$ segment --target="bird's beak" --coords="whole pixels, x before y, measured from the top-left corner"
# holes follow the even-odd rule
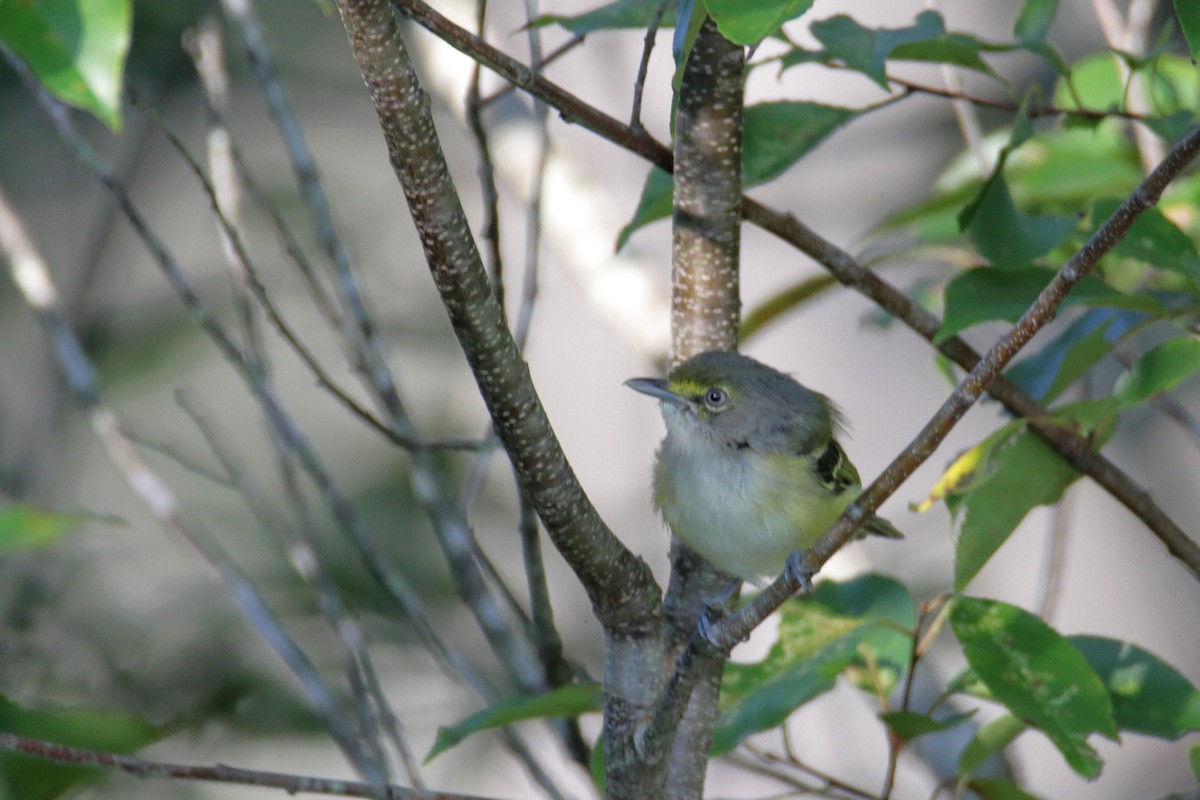
[[[625,385],[639,392],[666,402],[678,404],[683,404],[687,401],[681,396],[668,390],[666,380],[658,378],[634,378],[625,381]]]

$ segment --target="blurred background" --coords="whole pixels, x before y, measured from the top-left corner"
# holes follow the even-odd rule
[[[8,279],[0,279],[0,500],[100,515],[54,547],[0,558],[0,694],[27,707],[90,707],[132,714],[173,733],[144,751],[148,758],[328,775],[352,774],[284,670],[195,551],[158,525],[133,497],[68,399],[41,331]],[[72,323],[99,370],[106,400],[180,498],[182,511],[229,549],[323,671],[338,672],[337,651],[284,547],[264,531],[236,493],[180,462],[216,470],[216,461],[177,398],[180,391],[215,425],[271,504],[288,505],[260,412],[233,371],[190,318],[102,187],[83,170],[9,69],[0,67],[0,182],[46,257]],[[638,231],[619,254],[612,245],[634,209],[648,167],[642,161],[551,115],[543,239],[527,356],[543,402],[576,472],[608,524],[665,581],[667,536],[650,507],[649,466],[663,427],[655,405],[621,386],[625,378],[659,373],[666,347],[671,233],[665,221]],[[432,286],[372,110],[336,15],[304,0],[261,0],[259,13],[403,394],[422,435],[477,437],[489,430],[485,411]],[[950,390],[926,343],[902,327],[882,325],[869,301],[837,287],[764,330],[743,349],[836,399],[851,422],[847,449],[867,482],[912,438]],[[886,215],[922,196],[964,148],[951,108],[944,100],[917,97],[855,120],[780,179],[751,193],[854,252]],[[1124,508],[1084,480],[1069,491],[1069,536],[1055,628],[1136,641],[1200,683],[1200,638],[1183,634],[1200,607],[1200,589]],[[438,628],[486,670],[497,670],[474,623],[456,600],[441,553],[413,499],[407,456],[347,413],[272,332],[266,336],[279,393],[381,549],[422,593]],[[230,325],[236,313],[208,199],[155,124],[132,109],[117,137],[81,115],[78,122],[120,175],[211,309]],[[319,517],[322,551],[368,636],[393,702],[419,755],[428,751],[438,727],[482,707],[427,656],[329,519]],[[922,600],[952,588],[952,525],[944,508],[912,513],[954,455],[994,430],[1001,414],[984,402],[882,510],[909,536],[905,542],[856,543],[829,568],[835,577],[876,570],[898,578]],[[197,154],[204,152],[204,98],[180,38],[209,8],[202,2],[136,2],[129,79]],[[1107,764],[1099,782],[1084,785],[1040,734],[1028,733],[1012,749],[1025,785],[1044,797],[1159,797],[1192,783],[1180,745],[1127,736],[1120,746],[1095,741]],[[1177,444],[1174,427],[1150,409],[1126,419],[1105,453],[1140,481],[1185,530],[1200,531],[1200,451]],[[857,692],[842,687],[796,716],[791,727],[808,763],[877,787],[886,758],[884,731]],[[229,129],[268,198],[315,251],[288,161],[239,48],[231,37]],[[462,117],[471,62],[411,26],[407,34],[433,99],[443,143],[476,232],[483,227],[476,154]],[[537,139],[528,98],[515,92],[488,107],[501,184],[502,247],[510,272],[509,313],[518,314],[529,161]],[[262,212],[246,210],[246,241],[275,302],[314,353],[345,386],[357,386],[337,338],[318,315]],[[599,32],[547,69],[548,77],[619,119],[627,119],[643,34]],[[972,585],[971,592],[1029,607],[1038,600],[1054,512],[1033,512]],[[536,789],[489,733],[432,762],[426,777],[437,788],[506,797],[537,797]],[[496,453],[470,511],[475,534],[503,573],[522,586],[517,504],[507,461]],[[752,73],[746,102],[786,96],[860,107],[884,96],[863,76],[805,67]],[[744,229],[742,296],[747,309],[820,268],[766,233]],[[570,657],[600,676],[601,632],[571,574],[547,544],[551,594]],[[250,790],[147,781],[112,775],[81,791],[79,798],[250,797]],[[1062,0],[1050,37],[1068,59],[1104,46],[1091,2]],[[642,120],[661,142],[669,139],[671,32],[664,31],[651,60]],[[992,38],[1007,34],[1020,4],[945,1],[946,27]],[[816,18],[844,12],[872,25],[907,26],[925,2],[818,2]],[[492,3],[487,38],[522,61],[529,61],[520,3]],[[711,796],[762,797],[770,786],[716,765],[710,774]],[[1028,55],[999,55],[992,62],[1016,84],[1052,84],[1054,76]],[[902,768],[898,797],[929,797],[929,773],[912,763]],[[937,274],[914,263],[887,265],[887,279],[904,288]],[[561,779],[575,796],[587,796],[587,777],[562,760]],[[471,453],[437,456],[464,481],[476,464]],[[439,2],[440,11],[472,27],[473,3]],[[541,10],[566,15],[590,8],[589,0],[557,0]],[[927,663],[943,682],[962,665],[949,657]],[[1003,327],[981,326],[966,337],[981,348]],[[535,747],[559,747],[538,724],[527,727]],[[542,30],[547,52],[569,36],[552,25]],[[939,84],[938,68],[913,65],[910,75]],[[767,630],[735,655],[761,653]],[[1179,397],[1196,409],[1200,390],[1194,383]],[[485,72],[484,94],[504,85]],[[1009,120],[983,112],[988,129]]]

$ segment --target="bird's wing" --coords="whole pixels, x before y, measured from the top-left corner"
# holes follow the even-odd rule
[[[822,485],[834,495],[840,495],[844,492],[858,492],[861,487],[859,474],[837,441],[831,438],[826,446],[819,454],[814,456],[815,471]],[[904,538],[902,533],[887,520],[873,515],[860,531],[859,536],[870,534],[890,538]]]
[[[832,495],[839,495],[851,488],[859,488],[860,478],[855,467],[850,461],[836,439],[830,438],[826,446],[813,454],[815,471],[822,484]]]

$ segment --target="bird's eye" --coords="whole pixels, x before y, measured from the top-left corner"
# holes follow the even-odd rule
[[[717,408],[722,406],[727,403],[729,398],[727,392],[719,387],[712,387],[706,393],[704,399],[705,404],[711,408]]]

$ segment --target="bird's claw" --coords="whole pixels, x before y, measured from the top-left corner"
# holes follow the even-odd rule
[[[731,614],[728,602],[740,585],[741,580],[734,580],[721,591],[717,596],[706,602],[697,624],[697,632],[702,641],[714,648],[718,648],[715,626]]]
[[[813,578],[818,570],[810,565],[805,551],[795,551],[788,556],[785,568],[785,576],[793,580],[798,584],[800,593],[804,595],[812,594],[813,588]]]
[[[718,648],[714,625],[718,623],[725,618],[725,611],[724,607],[706,606],[699,618],[697,626],[697,634],[703,643],[714,649]]]

